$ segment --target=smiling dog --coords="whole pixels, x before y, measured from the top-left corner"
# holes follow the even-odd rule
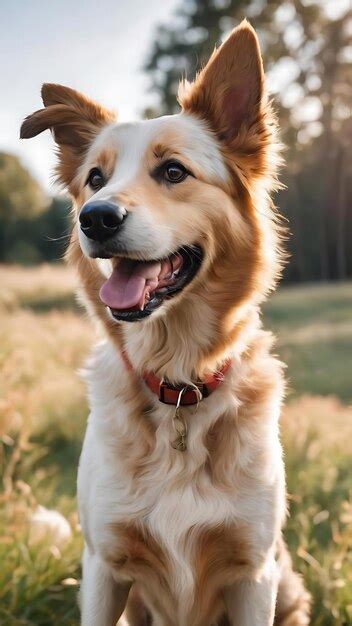
[[[26,118],[20,135],[28,139],[50,127],[58,147],[58,179],[68,188],[74,200],[75,220],[68,257],[78,272],[88,311],[102,322],[106,338],[94,351],[86,371],[91,411],[79,468],[78,494],[81,523],[85,539],[81,601],[82,626],[113,626],[124,612],[131,626],[236,626],[303,626],[309,623],[309,597],[294,571],[280,535],[286,512],[284,470],[277,426],[284,387],[281,363],[270,354],[272,336],[261,328],[258,306],[274,286],[280,270],[279,227],[269,195],[276,185],[276,169],[280,161],[275,122],[266,94],[261,58],[256,34],[244,21],[215,53],[193,83],[182,82],[179,93],[181,114],[127,124],[117,123],[113,114],[70,88],[45,83],[42,93],[45,108]]]

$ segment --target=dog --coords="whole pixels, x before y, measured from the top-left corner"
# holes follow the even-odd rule
[[[42,90],[44,108],[24,119],[20,136],[28,139],[50,128],[58,148],[57,177],[74,199],[74,225],[67,258],[77,271],[84,301],[90,314],[100,322],[104,338],[94,350],[85,371],[91,409],[78,471],[78,502],[85,543],[80,601],[83,626],[113,626],[120,618],[132,626],[306,626],[309,622],[309,596],[295,571],[281,536],[286,513],[284,468],[277,424],[285,386],[282,365],[271,353],[273,338],[261,326],[260,305],[276,284],[282,263],[280,225],[269,194],[276,188],[280,151],[275,118],[267,95],[259,44],[253,28],[245,21],[235,28],[192,82],[181,81],[179,92],[180,114],[132,123],[117,123],[115,114],[68,87],[45,83]]]

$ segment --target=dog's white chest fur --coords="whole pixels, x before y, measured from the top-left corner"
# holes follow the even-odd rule
[[[281,451],[277,436],[277,417],[270,406],[270,420],[265,410],[254,440],[249,425],[239,417],[226,422],[226,436],[232,443],[233,456],[223,459],[221,470],[227,479],[222,485],[218,467],[213,468],[207,438],[221,416],[228,414],[239,415],[240,411],[230,384],[231,376],[214,394],[201,404],[198,410],[187,408],[188,428],[187,452],[181,452],[173,449],[170,444],[173,437],[172,415],[175,409],[156,402],[155,407],[142,418],[150,421],[155,432],[155,442],[147,458],[143,458],[143,466],[138,468],[138,451],[143,433],[133,426],[134,403],[124,402],[124,390],[130,384],[129,375],[116,350],[107,343],[97,348],[86,376],[90,390],[91,413],[80,464],[78,484],[80,515],[85,537],[92,550],[115,563],[125,562],[124,530],[137,527],[157,544],[172,567],[169,582],[175,595],[180,595],[186,588],[191,595],[197,582],[195,545],[201,534],[212,528],[238,528],[240,538],[244,531],[249,538],[248,560],[257,562],[272,543],[283,514],[283,506],[277,507],[278,492],[282,489],[282,474]]]

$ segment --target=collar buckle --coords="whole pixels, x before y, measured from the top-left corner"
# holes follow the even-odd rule
[[[168,405],[174,405],[178,407],[197,404],[197,407],[202,399],[208,397],[209,394],[206,385],[203,383],[195,385],[190,384],[185,386],[180,385],[176,387],[167,381],[161,380],[159,387],[159,401]]]

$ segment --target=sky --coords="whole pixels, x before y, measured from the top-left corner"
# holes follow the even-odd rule
[[[69,0],[4,0],[0,0],[2,23],[0,43],[0,150],[16,154],[47,191],[56,191],[51,182],[51,173],[55,160],[52,140],[48,131],[31,140],[19,140],[20,124],[25,116],[41,107],[40,89],[43,82],[57,82],[77,89],[108,107],[118,111],[120,120],[136,119],[152,97],[148,92],[148,78],[143,74],[142,67],[153,41],[157,24],[171,19],[179,0]]]

